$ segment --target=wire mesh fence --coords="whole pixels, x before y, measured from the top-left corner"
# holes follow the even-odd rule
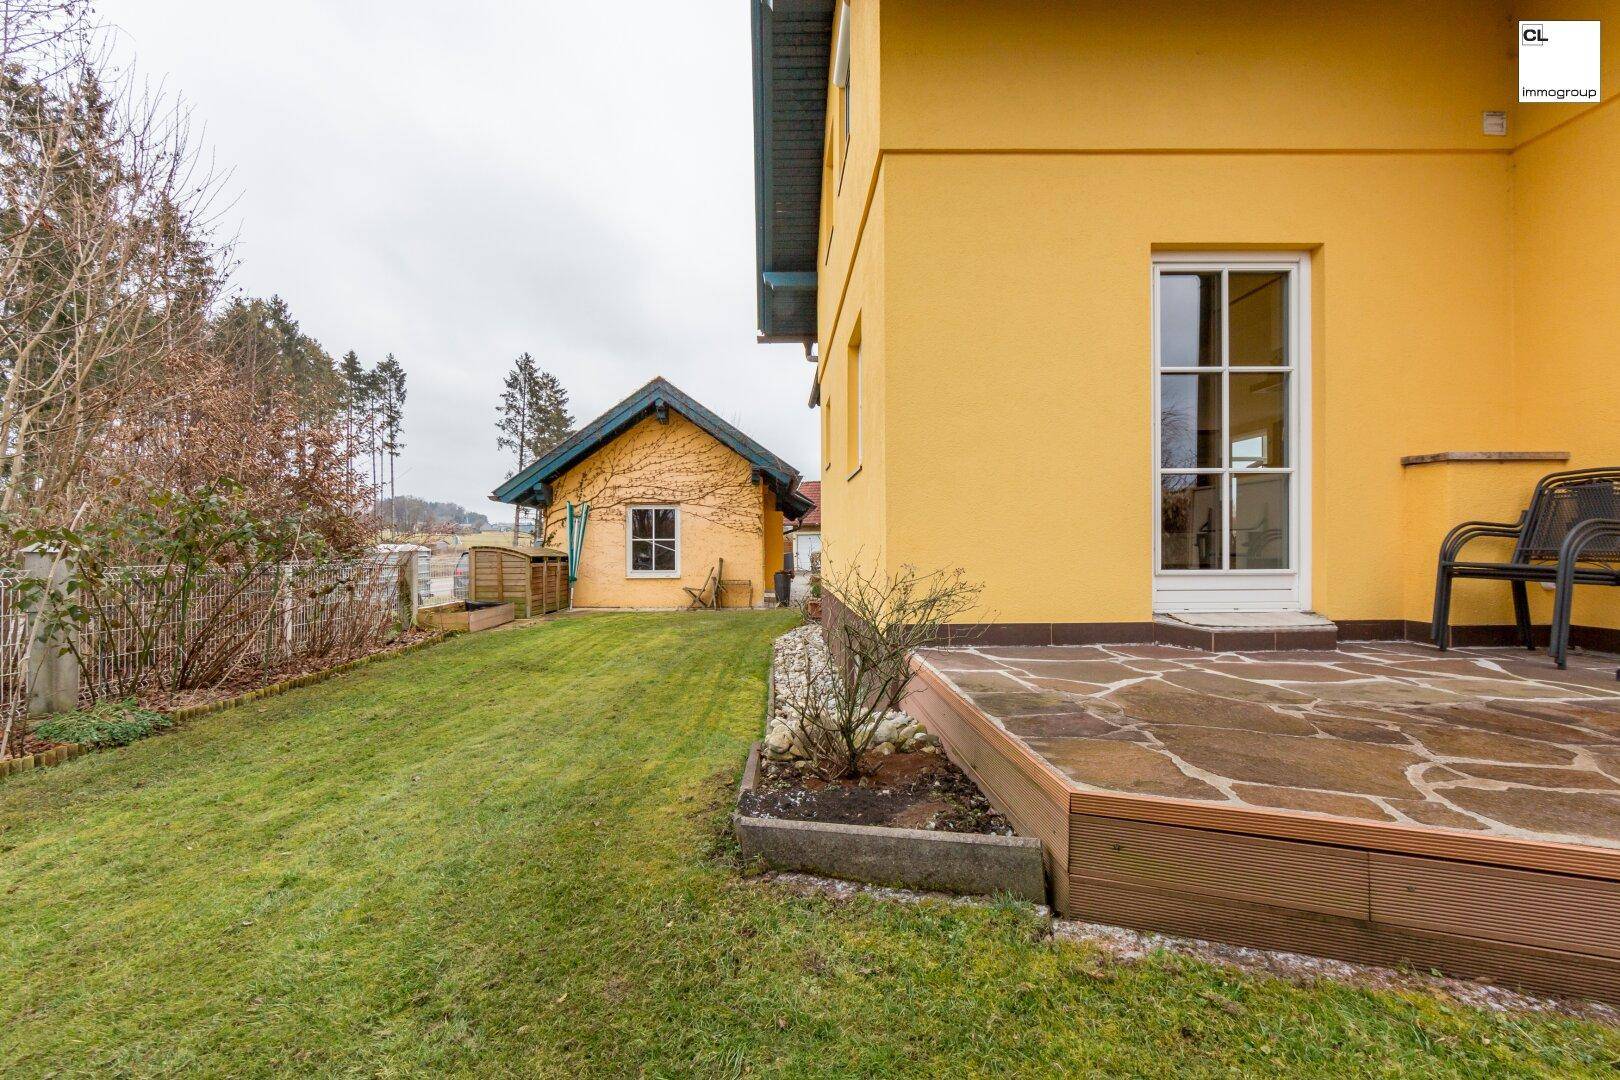
[[[15,586],[19,575],[16,570],[0,569],[0,716],[11,710],[21,708],[24,697],[24,650],[27,621],[19,603]]]
[[[73,635],[72,650],[81,667],[80,703],[128,696],[149,689],[175,691],[216,686],[312,659],[346,660],[382,645],[397,633],[401,555],[390,551],[351,561],[285,563],[254,568],[214,567],[198,572],[167,566],[125,566],[86,586],[77,597],[88,613]],[[25,702],[27,618],[19,602],[16,571],[0,571],[0,713],[20,711]]]

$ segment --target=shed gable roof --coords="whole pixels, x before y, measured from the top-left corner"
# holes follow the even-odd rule
[[[672,409],[747,460],[761,480],[772,486],[785,517],[798,518],[811,509],[811,501],[798,492],[799,471],[663,378],[657,376],[542,457],[499,486],[490,496],[498,502],[537,507],[549,503],[549,484],[644,419]]]

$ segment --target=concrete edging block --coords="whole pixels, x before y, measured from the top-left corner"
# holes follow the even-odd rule
[[[876,884],[973,895],[1007,894],[1038,904],[1046,904],[1046,883],[1041,841],[1032,837],[988,835],[814,822],[747,816],[738,811],[733,816],[733,828],[745,859],[757,859],[775,869],[799,871]],[[757,743],[750,752],[738,798],[757,784],[759,748]]]

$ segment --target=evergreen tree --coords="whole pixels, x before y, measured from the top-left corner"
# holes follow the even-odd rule
[[[533,457],[533,428],[538,405],[539,373],[532,355],[526,352],[518,357],[503,381],[503,390],[497,412],[497,448],[514,451],[516,466],[510,476],[523,470]],[[514,506],[513,543],[518,544],[523,511],[522,506]]]
[[[312,422],[324,422],[342,393],[338,369],[329,353],[314,339],[303,333],[285,301],[275,294],[268,299],[235,297],[214,320],[209,332],[214,349],[237,370],[252,396],[260,399],[277,388],[290,386],[296,395],[300,414]]]
[[[506,377],[497,413],[497,447],[514,453],[515,464],[514,475],[567,439],[573,432],[573,419],[569,412],[567,391],[554,375],[540,370],[531,354],[525,352],[518,357]],[[514,507],[513,543],[518,541],[524,508]]]
[[[568,408],[568,393],[557,378],[549,372],[540,372],[536,381],[532,449],[533,457],[538,458],[559,445],[573,434],[573,419]]]
[[[345,450],[351,469],[360,456],[363,443],[364,419],[369,409],[370,388],[366,372],[355,351],[351,349],[344,354],[338,367],[340,383],[342,414]]]
[[[397,458],[405,445],[401,437],[404,405],[406,398],[406,373],[392,353],[388,353],[375,370],[378,398],[377,413],[381,452],[386,460],[389,497],[395,496],[395,478]]]

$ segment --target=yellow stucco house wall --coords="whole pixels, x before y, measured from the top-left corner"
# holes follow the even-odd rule
[[[549,542],[570,552],[573,572],[572,603],[575,608],[686,608],[691,598],[684,588],[699,590],[723,566],[722,607],[758,606],[765,602],[784,557],[784,513],[796,519],[809,509],[809,501],[798,492],[799,474],[793,468],[665,380],[654,379],[494,492],[496,500],[535,507]],[[581,508],[589,507],[582,532],[569,533],[569,504],[579,521]]]
[[[756,16],[757,67],[777,63],[758,34],[826,24],[829,41],[811,317],[797,318],[783,298],[812,283],[769,263],[790,226],[762,220],[762,336],[813,347],[822,436],[823,558],[963,569],[985,587],[977,620],[1026,627],[1143,627],[1162,609],[1314,609],[1354,636],[1408,634],[1430,617],[1436,547],[1447,528],[1467,518],[1513,519],[1545,471],[1620,463],[1620,115],[1614,104],[1517,104],[1516,19],[1604,19],[1604,90],[1620,92],[1620,0],[1375,2],[1355,5],[1179,2],[1037,4],[975,0],[778,1],[769,17]],[[1271,484],[1225,472],[1191,498],[1234,500],[1229,560],[1252,562],[1246,574],[1167,574],[1159,559],[1212,559],[1187,536],[1166,536],[1160,493],[1195,483],[1164,466],[1206,462],[1202,434],[1177,444],[1194,457],[1173,463],[1165,440],[1194,381],[1207,385],[1213,440],[1230,408],[1230,455],[1279,467]],[[1505,584],[1459,584],[1453,622],[1494,626],[1512,622]],[[1583,589],[1576,600],[1577,624],[1620,626],[1616,590]],[[1257,316],[1230,299],[1262,276],[1279,272],[1276,312]],[[1228,292],[1187,323],[1184,290],[1200,268]],[[1187,336],[1215,344],[1213,376],[1178,368]],[[1403,457],[1483,451],[1561,457],[1403,464]],[[1241,440],[1235,412],[1265,411],[1268,392],[1280,408]],[[767,135],[777,94],[767,76],[756,118]],[[1532,588],[1535,612],[1545,622],[1550,595]],[[1506,134],[1487,133],[1491,113],[1506,114]],[[762,192],[789,190],[762,169]],[[1242,371],[1264,357],[1271,380]]]

